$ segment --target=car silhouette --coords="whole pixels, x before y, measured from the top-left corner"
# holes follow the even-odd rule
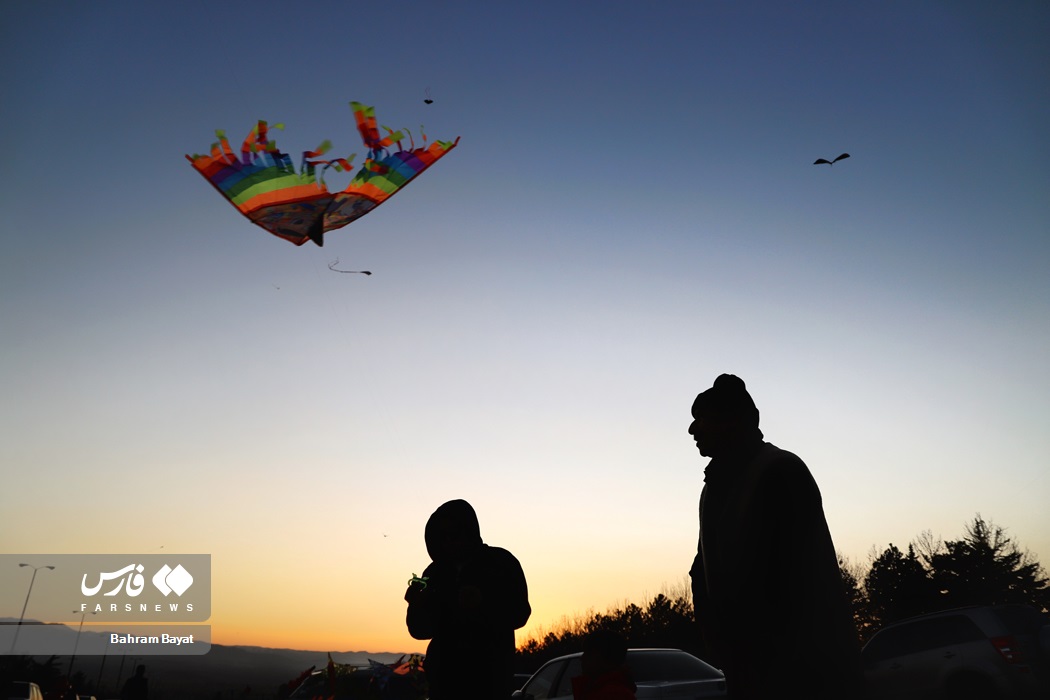
[[[44,700],[38,683],[25,681],[10,681],[3,690],[6,700]]]
[[[636,699],[659,698],[663,700],[696,700],[704,698],[726,698],[724,673],[689,653],[676,649],[628,649],[626,661],[631,676],[637,687]],[[571,679],[582,674],[582,652],[556,658],[543,665],[521,688],[512,694],[512,700],[569,700],[573,697]]]
[[[873,700],[908,700],[922,698],[948,698],[955,700],[1032,697],[1050,698],[1050,619],[1032,607],[1021,605],[967,607],[919,616],[888,625],[873,636],[863,649],[862,654],[869,697]]]

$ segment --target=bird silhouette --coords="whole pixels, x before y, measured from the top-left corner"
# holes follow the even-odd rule
[[[843,153],[831,161],[821,158],[817,159],[813,164],[815,165],[824,164],[832,165],[836,162],[850,157],[849,153]]]

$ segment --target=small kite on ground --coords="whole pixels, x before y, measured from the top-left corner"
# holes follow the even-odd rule
[[[822,158],[817,159],[813,164],[815,165],[824,164],[832,165],[836,162],[850,157],[849,153],[842,153],[834,159],[830,161]]]
[[[409,150],[401,150],[404,133],[383,127],[389,134],[380,137],[373,107],[351,101],[358,129],[369,154],[345,190],[335,193],[328,191],[323,179],[324,172],[331,166],[340,172],[351,170],[354,156],[324,160],[319,158],[332,147],[328,140],[312,151],[305,151],[297,173],[290,157],[277,149],[275,141],[268,140],[268,122],[260,121],[243,142],[238,160],[223,131],[216,131],[220,142],[212,144],[209,155],[186,156],[194,168],[247,218],[273,234],[299,246],[310,240],[322,247],[325,233],[344,226],[372,211],[455,147],[460,140],[432,142],[417,148],[408,129]],[[398,149],[393,154],[387,150],[392,144]]]

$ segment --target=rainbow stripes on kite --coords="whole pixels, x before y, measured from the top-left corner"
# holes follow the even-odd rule
[[[427,146],[425,133],[423,147],[416,148],[410,132],[406,128],[410,142],[409,150],[401,150],[404,133],[384,127],[388,136],[380,136],[373,107],[351,102],[359,132],[368,151],[366,160],[345,189],[333,194],[326,187],[323,178],[325,170],[350,171],[354,155],[328,160],[319,159],[332,147],[327,140],[313,151],[304,152],[299,171],[295,170],[290,157],[277,149],[275,141],[268,140],[268,123],[261,120],[243,141],[238,159],[223,131],[215,131],[220,142],[212,144],[210,154],[186,156],[194,168],[246,217],[268,231],[299,246],[310,240],[321,247],[324,234],[353,222],[384,202],[455,147],[459,141],[436,141]],[[392,144],[398,149],[393,154],[387,150]]]

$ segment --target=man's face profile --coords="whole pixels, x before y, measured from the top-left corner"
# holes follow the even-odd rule
[[[713,457],[725,440],[726,435],[730,429],[729,423],[723,419],[719,419],[708,412],[701,411],[694,402],[692,412],[693,420],[688,429],[689,434],[693,436],[700,454],[705,457]]]

